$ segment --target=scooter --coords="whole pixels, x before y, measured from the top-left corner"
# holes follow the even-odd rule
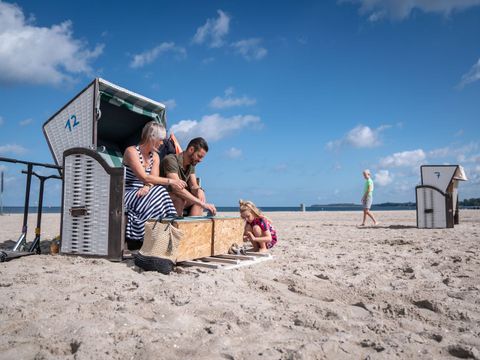
[[[43,202],[44,183],[47,179],[62,179],[62,177],[57,175],[43,176],[38,174],[33,171],[34,166],[38,167],[51,168],[56,169],[60,171],[62,168],[56,165],[24,161],[8,158],[0,157],[0,162],[18,163],[27,165],[27,170],[21,172],[27,175],[26,186],[24,211],[22,231],[12,250],[2,250],[0,254],[0,262],[6,261],[23,256],[26,256],[41,253],[40,246],[40,230]],[[35,231],[35,238],[30,246],[28,248],[26,239],[28,227],[27,224],[28,220],[29,204],[31,181],[32,175],[37,177],[40,181],[39,195],[37,217],[37,225]]]

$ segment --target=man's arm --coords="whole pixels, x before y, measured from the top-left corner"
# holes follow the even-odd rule
[[[206,202],[206,198],[204,190],[198,185],[197,178],[195,174],[191,174],[188,179],[187,183],[192,194],[203,202]]]
[[[194,188],[193,192],[195,192],[198,196],[195,195],[186,189],[178,190],[172,189],[172,192],[177,196],[191,203],[199,206],[203,209],[207,210],[214,215],[216,214],[216,209],[214,205],[207,203],[203,189],[200,188],[196,180],[195,174],[193,174],[189,177],[188,182],[190,189]],[[166,176],[171,179],[177,179],[179,178],[177,173],[168,173]]]
[[[196,197],[186,189],[176,190],[178,189],[172,189],[172,192],[176,195],[182,198],[182,199],[191,201],[193,203],[203,207],[202,205],[202,201]],[[177,173],[167,173],[166,176],[167,178],[172,179],[172,181],[178,180],[180,179]]]

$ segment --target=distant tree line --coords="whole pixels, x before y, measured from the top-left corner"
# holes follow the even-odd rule
[[[464,206],[480,206],[480,198],[472,198],[468,199],[464,199],[464,200],[459,202],[459,205]]]
[[[415,202],[406,202],[402,203],[390,202],[381,203],[375,204],[375,207],[413,207],[417,206]],[[459,206],[480,207],[480,198],[472,198],[470,199],[464,199],[463,201],[459,201]],[[339,203],[335,204],[330,204],[320,205],[316,204],[311,206],[312,208],[319,207],[361,207],[361,205],[352,203]]]
[[[416,205],[416,203],[412,202],[399,203],[391,202],[388,202],[384,203],[380,203],[375,205],[378,207],[415,207]]]

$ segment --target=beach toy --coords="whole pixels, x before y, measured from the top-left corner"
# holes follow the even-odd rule
[[[50,254],[57,254],[59,251],[60,237],[58,234],[58,236],[51,240],[50,247]]]

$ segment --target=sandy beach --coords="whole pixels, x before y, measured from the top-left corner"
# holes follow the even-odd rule
[[[266,213],[278,229],[279,242],[271,252],[275,259],[252,266],[229,270],[213,270],[195,267],[180,267],[170,275],[141,271],[130,261],[116,263],[105,260],[49,254],[25,257],[0,264],[0,359],[416,359],[480,358],[480,210],[463,210],[460,222],[454,229],[417,230],[414,211],[376,212],[381,224],[377,227],[356,228],[361,220],[361,212]],[[9,248],[19,235],[22,215],[0,215],[0,246]],[[59,233],[59,214],[44,214],[42,250],[49,251],[49,240]],[[34,231],[34,218],[29,228],[31,238]]]

